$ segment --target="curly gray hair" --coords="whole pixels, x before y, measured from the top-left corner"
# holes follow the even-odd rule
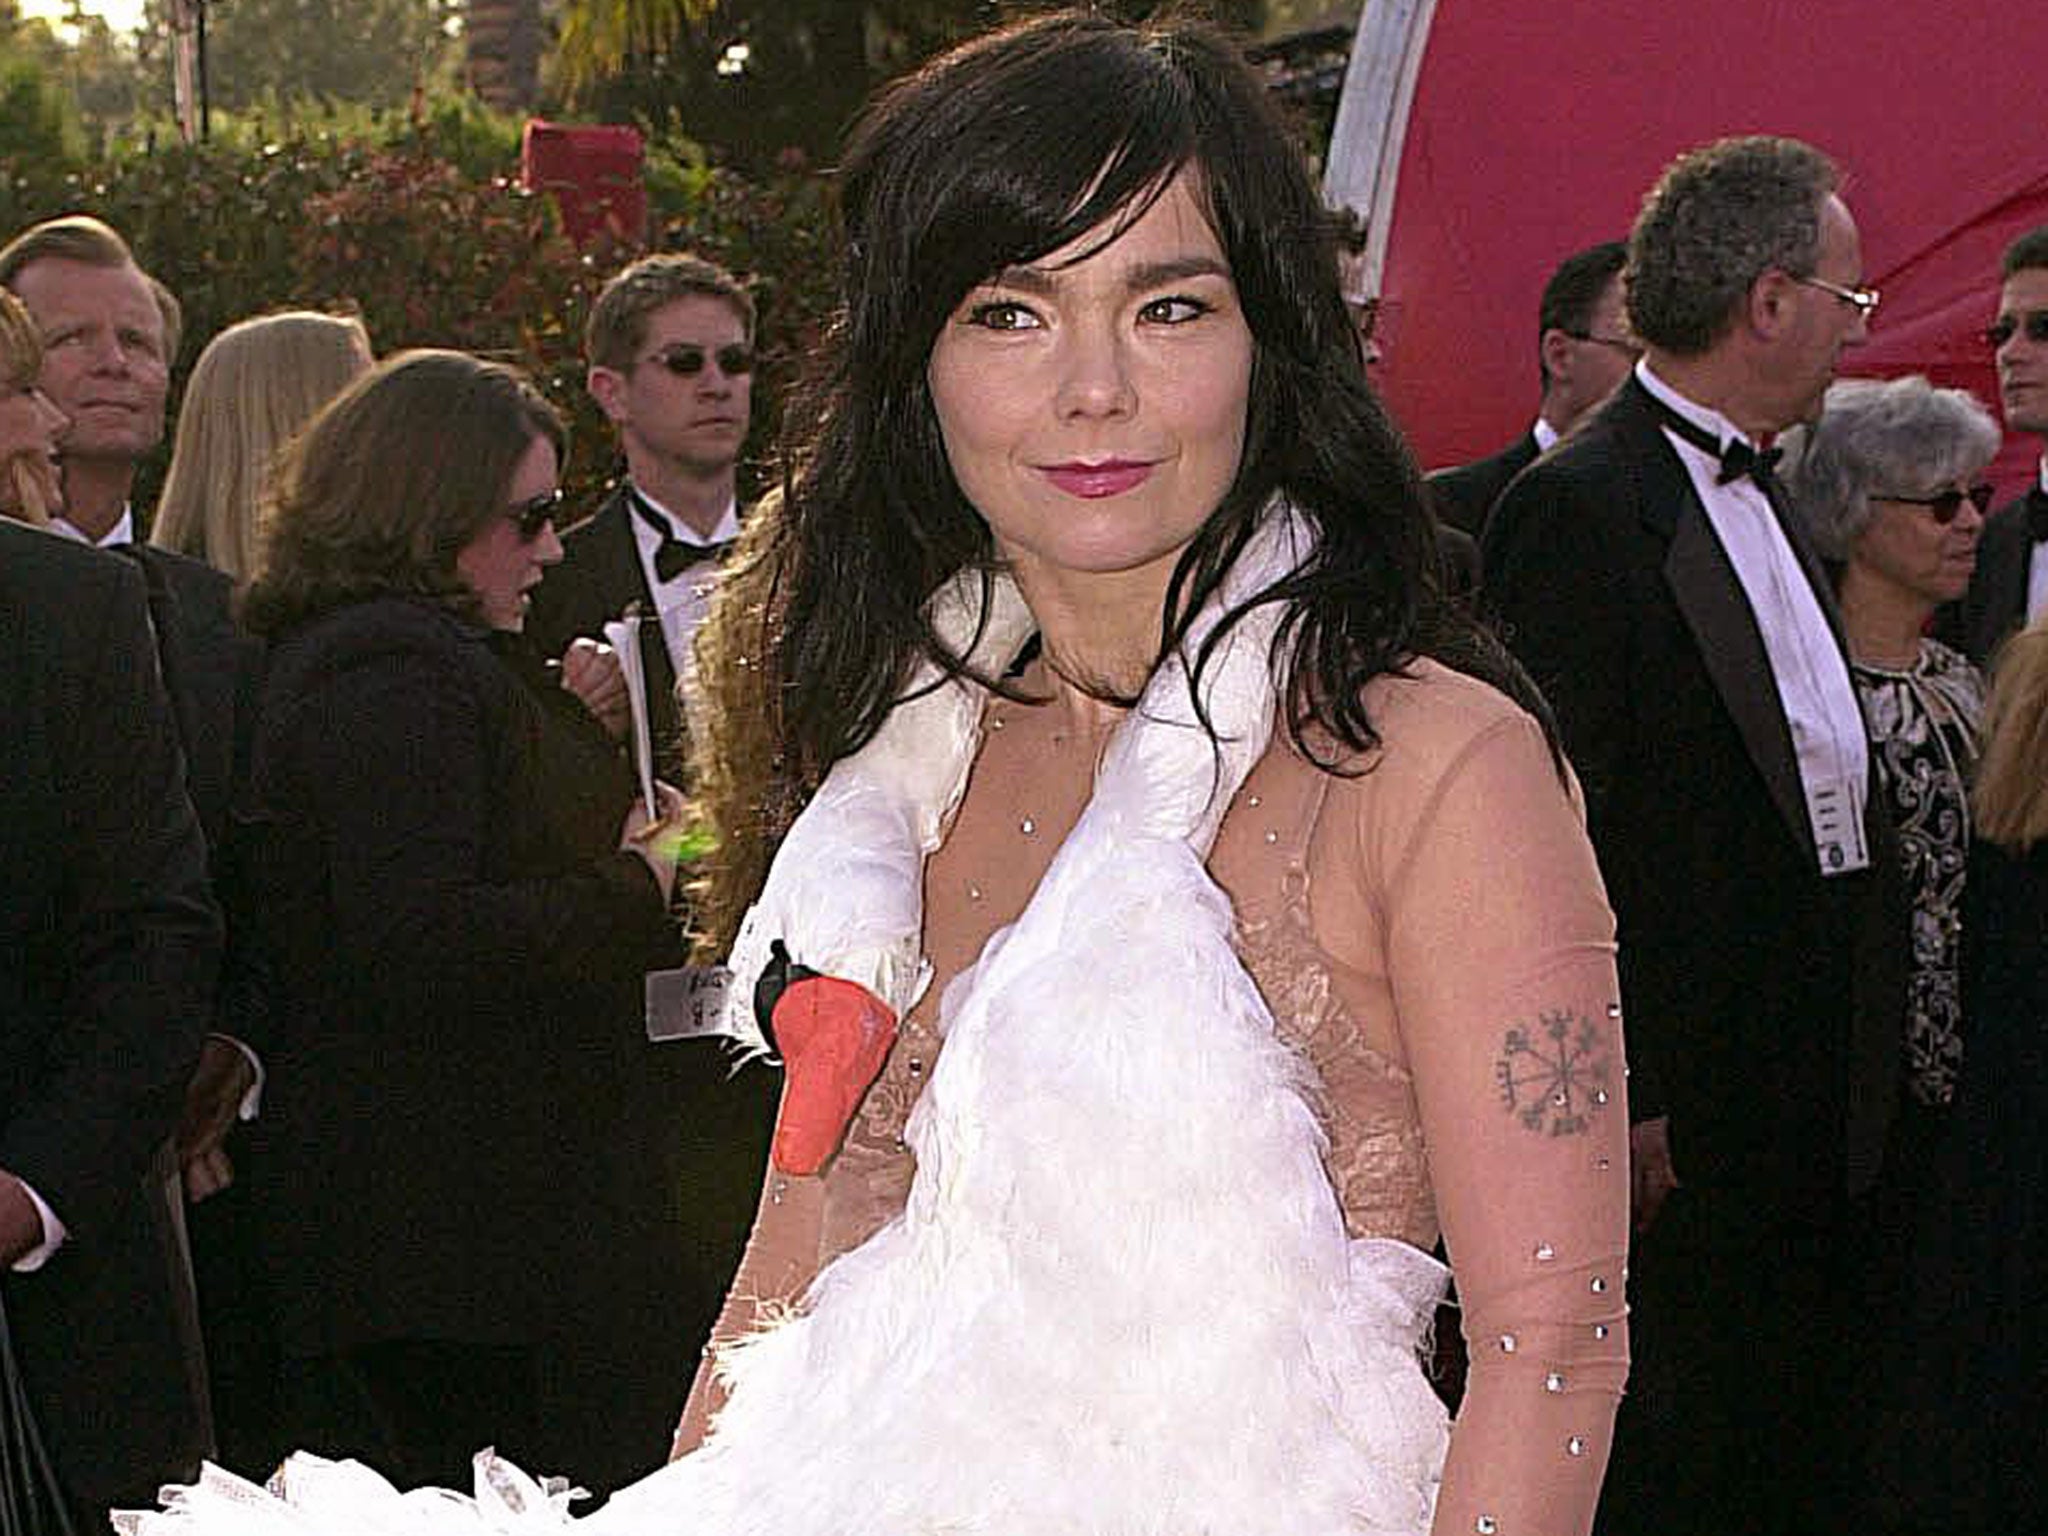
[[[1789,466],[1784,479],[1820,553],[1829,560],[1847,561],[1869,522],[1873,495],[1924,496],[1977,475],[1996,455],[2002,436],[1988,410],[1966,389],[1936,388],[1916,375],[1890,380],[1847,379],[1829,387],[1818,423],[1789,431],[1784,440]]]
[[[1825,154],[1798,140],[1767,135],[1722,139],[1688,152],[1670,165],[1646,197],[1631,234],[1624,286],[1631,329],[1644,343],[1685,357],[1704,353],[1726,332],[1741,300],[1758,277],[1775,268],[1794,276],[1811,276],[1818,261],[1821,205],[1839,184],[1837,169]]]

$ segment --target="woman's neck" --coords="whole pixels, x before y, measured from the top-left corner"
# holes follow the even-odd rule
[[[1106,573],[1052,571],[1022,559],[1011,567],[1039,629],[1054,704],[1072,716],[1072,724],[1081,732],[1121,717],[1123,708],[1112,701],[1134,699],[1143,689],[1157,661],[1166,574],[1152,570]]]
[[[1934,611],[1934,604],[1852,560],[1843,571],[1838,594],[1851,659],[1866,665],[1895,670],[1910,668],[1918,659],[1926,626]]]

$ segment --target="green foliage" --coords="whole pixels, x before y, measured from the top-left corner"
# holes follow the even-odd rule
[[[406,106],[416,93],[446,88],[455,81],[459,49],[449,26],[460,10],[459,0],[234,0],[207,9],[208,76],[211,105],[230,112],[314,100],[390,108]],[[168,0],[152,0],[139,41],[144,64],[168,80]]]
[[[571,106],[607,121],[634,120],[658,135],[682,132],[716,149],[720,159],[758,174],[770,174],[793,155],[821,165],[830,163],[848,125],[874,88],[952,44],[1007,18],[1046,9],[1050,0],[562,0],[559,40],[549,65],[550,81]],[[1102,9],[1134,21],[1169,10],[1206,14],[1250,34],[1264,20],[1265,0],[1097,0]]]
[[[0,157],[62,164],[83,154],[86,142],[82,125],[67,93],[55,82],[46,67],[33,56],[8,44],[0,44]]]
[[[578,252],[563,235],[552,201],[518,186],[516,143],[504,121],[453,106],[379,124],[374,135],[295,129],[264,142],[240,119],[206,145],[166,142],[150,153],[124,152],[76,161],[0,153],[0,236],[64,211],[95,213],[125,233],[146,265],[180,295],[188,321],[177,369],[180,378],[209,338],[231,321],[289,305],[340,308],[362,314],[380,354],[415,345],[451,346],[510,359],[529,369],[570,418],[576,446],[566,484],[577,503],[591,504],[612,467],[611,434],[583,388],[582,324],[596,289],[633,251]],[[837,264],[821,180],[795,173],[756,183],[706,165],[694,146],[682,140],[650,156],[650,212],[658,249],[697,249],[753,279],[763,312],[756,443],[771,441],[782,391],[817,340]]]

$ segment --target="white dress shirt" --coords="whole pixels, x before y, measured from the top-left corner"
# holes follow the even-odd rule
[[[677,678],[686,676],[694,634],[708,611],[718,571],[717,566],[708,560],[663,583],[658,577],[654,560],[662,542],[659,534],[642,516],[634,515],[631,521],[642,570],[661,620],[664,641]],[[708,536],[698,532],[650,494],[634,485],[632,489],[643,505],[665,521],[677,541],[699,547],[728,543],[738,536],[739,524],[736,503],[730,503]]]
[[[1826,620],[1821,603],[1762,489],[1748,476],[1721,483],[1719,460],[1667,428],[1665,433],[1689,475],[1713,531],[1733,567],[1759,631],[1794,746],[1817,859],[1822,875],[1844,874],[1870,863],[1862,824],[1871,764],[1864,722],[1846,658]],[[1637,377],[1654,397],[1725,445],[1732,438],[1758,446],[1721,414],[1686,398],[1656,376],[1644,360],[1637,362]]]
[[[2029,625],[2042,613],[2044,606],[2048,606],[2048,542],[2030,543],[2029,571],[2027,590],[2026,619]],[[2044,493],[2048,493],[2048,454],[2044,454],[2037,471],[2039,484]]]
[[[61,514],[51,517],[50,530],[76,541],[101,548],[107,548],[135,543],[133,504],[125,504],[120,517],[104,537],[95,539]]]

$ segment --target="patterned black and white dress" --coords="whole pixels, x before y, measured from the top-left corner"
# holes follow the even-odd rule
[[[1937,640],[1923,639],[1916,663],[1902,670],[1854,662],[1852,670],[1898,839],[1904,887],[1911,904],[1912,937],[1904,1046],[1905,1088],[1913,1104],[1939,1109],[1953,1100],[1965,1048],[1959,981],[1962,898],[1970,831],[1967,789],[1976,760],[1984,683],[1973,664]]]

